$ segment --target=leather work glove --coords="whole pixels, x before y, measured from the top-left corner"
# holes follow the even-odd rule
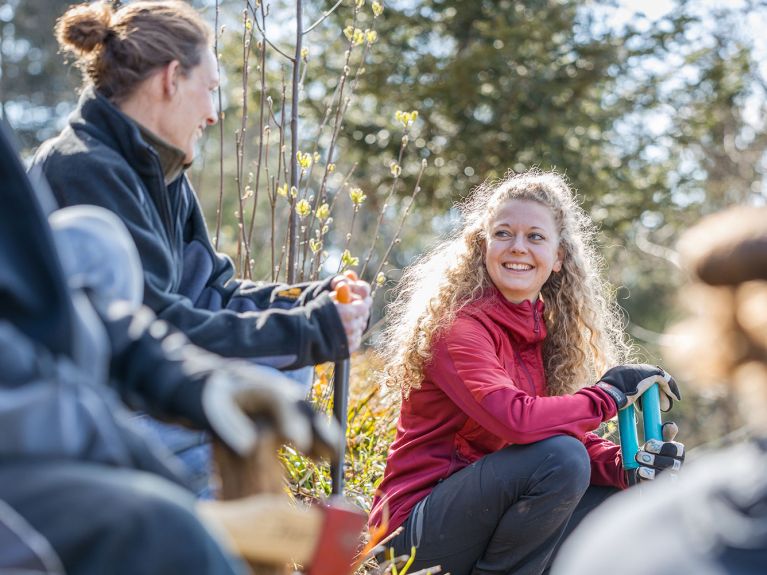
[[[662,429],[663,441],[655,440],[648,440],[635,455],[635,460],[641,467],[627,471],[635,474],[637,480],[653,480],[658,473],[667,471],[675,476],[681,468],[685,458],[685,445],[674,440],[678,432],[678,426],[673,422],[665,422]]]
[[[253,450],[258,440],[258,422],[265,422],[272,426],[280,437],[310,457],[337,460],[342,443],[340,429],[335,420],[315,411],[313,407],[303,399],[294,382],[275,369],[251,364],[239,364],[217,371],[209,376],[202,394],[202,406],[211,429],[223,441],[238,454],[245,456]]]
[[[654,384],[659,384],[660,409],[665,412],[670,410],[674,400],[681,400],[681,396],[677,385],[673,377],[660,367],[647,364],[628,364],[614,367],[607,371],[596,385],[608,392],[615,402],[619,410],[638,401],[638,406],[641,410],[641,395]]]

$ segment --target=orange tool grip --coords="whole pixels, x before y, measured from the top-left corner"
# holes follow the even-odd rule
[[[352,299],[351,291],[351,287],[346,283],[342,283],[337,286],[335,290],[336,294],[336,298],[339,303],[351,303]]]
[[[349,269],[351,270],[348,270],[344,271],[343,275],[348,279],[351,281],[356,281],[359,279],[357,273],[353,270]]]

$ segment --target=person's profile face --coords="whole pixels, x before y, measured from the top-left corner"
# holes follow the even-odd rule
[[[215,58],[211,49],[203,49],[200,63],[186,74],[179,74],[176,81],[176,89],[173,95],[166,124],[167,128],[165,136],[169,142],[184,152],[187,164],[192,161],[196,153],[196,146],[205,128],[216,123],[217,119],[217,110],[213,101],[213,96],[218,86],[219,80]]]
[[[537,299],[542,287],[552,273],[561,270],[564,254],[560,246],[558,228],[551,210],[546,206],[536,201],[517,199],[503,201],[488,226],[485,244],[485,265],[492,282],[506,299],[515,303]]]

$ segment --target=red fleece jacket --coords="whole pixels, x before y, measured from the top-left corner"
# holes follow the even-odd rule
[[[546,335],[542,300],[512,304],[496,290],[490,294],[463,309],[447,332],[435,342],[432,359],[427,366],[421,387],[411,392],[409,399],[403,400],[395,439],[389,451],[385,473],[370,514],[370,526],[380,525],[387,505],[390,515],[389,532],[403,523],[416,503],[426,496],[438,482],[486,455],[512,444],[529,444],[557,435],[570,435],[583,441],[591,459],[591,484],[626,487],[618,446],[591,433],[601,422],[616,416],[616,404],[605,391],[593,386],[582,389],[571,395],[547,397],[541,345]]]

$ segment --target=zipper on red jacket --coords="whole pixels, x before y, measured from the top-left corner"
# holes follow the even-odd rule
[[[515,346],[514,349],[514,353],[517,360],[528,381],[531,394],[531,396],[537,396],[537,392],[532,376],[519,351]]]
[[[534,305],[533,309],[534,323],[534,332],[536,335],[540,333],[540,319],[539,314],[537,309],[537,305]]]

